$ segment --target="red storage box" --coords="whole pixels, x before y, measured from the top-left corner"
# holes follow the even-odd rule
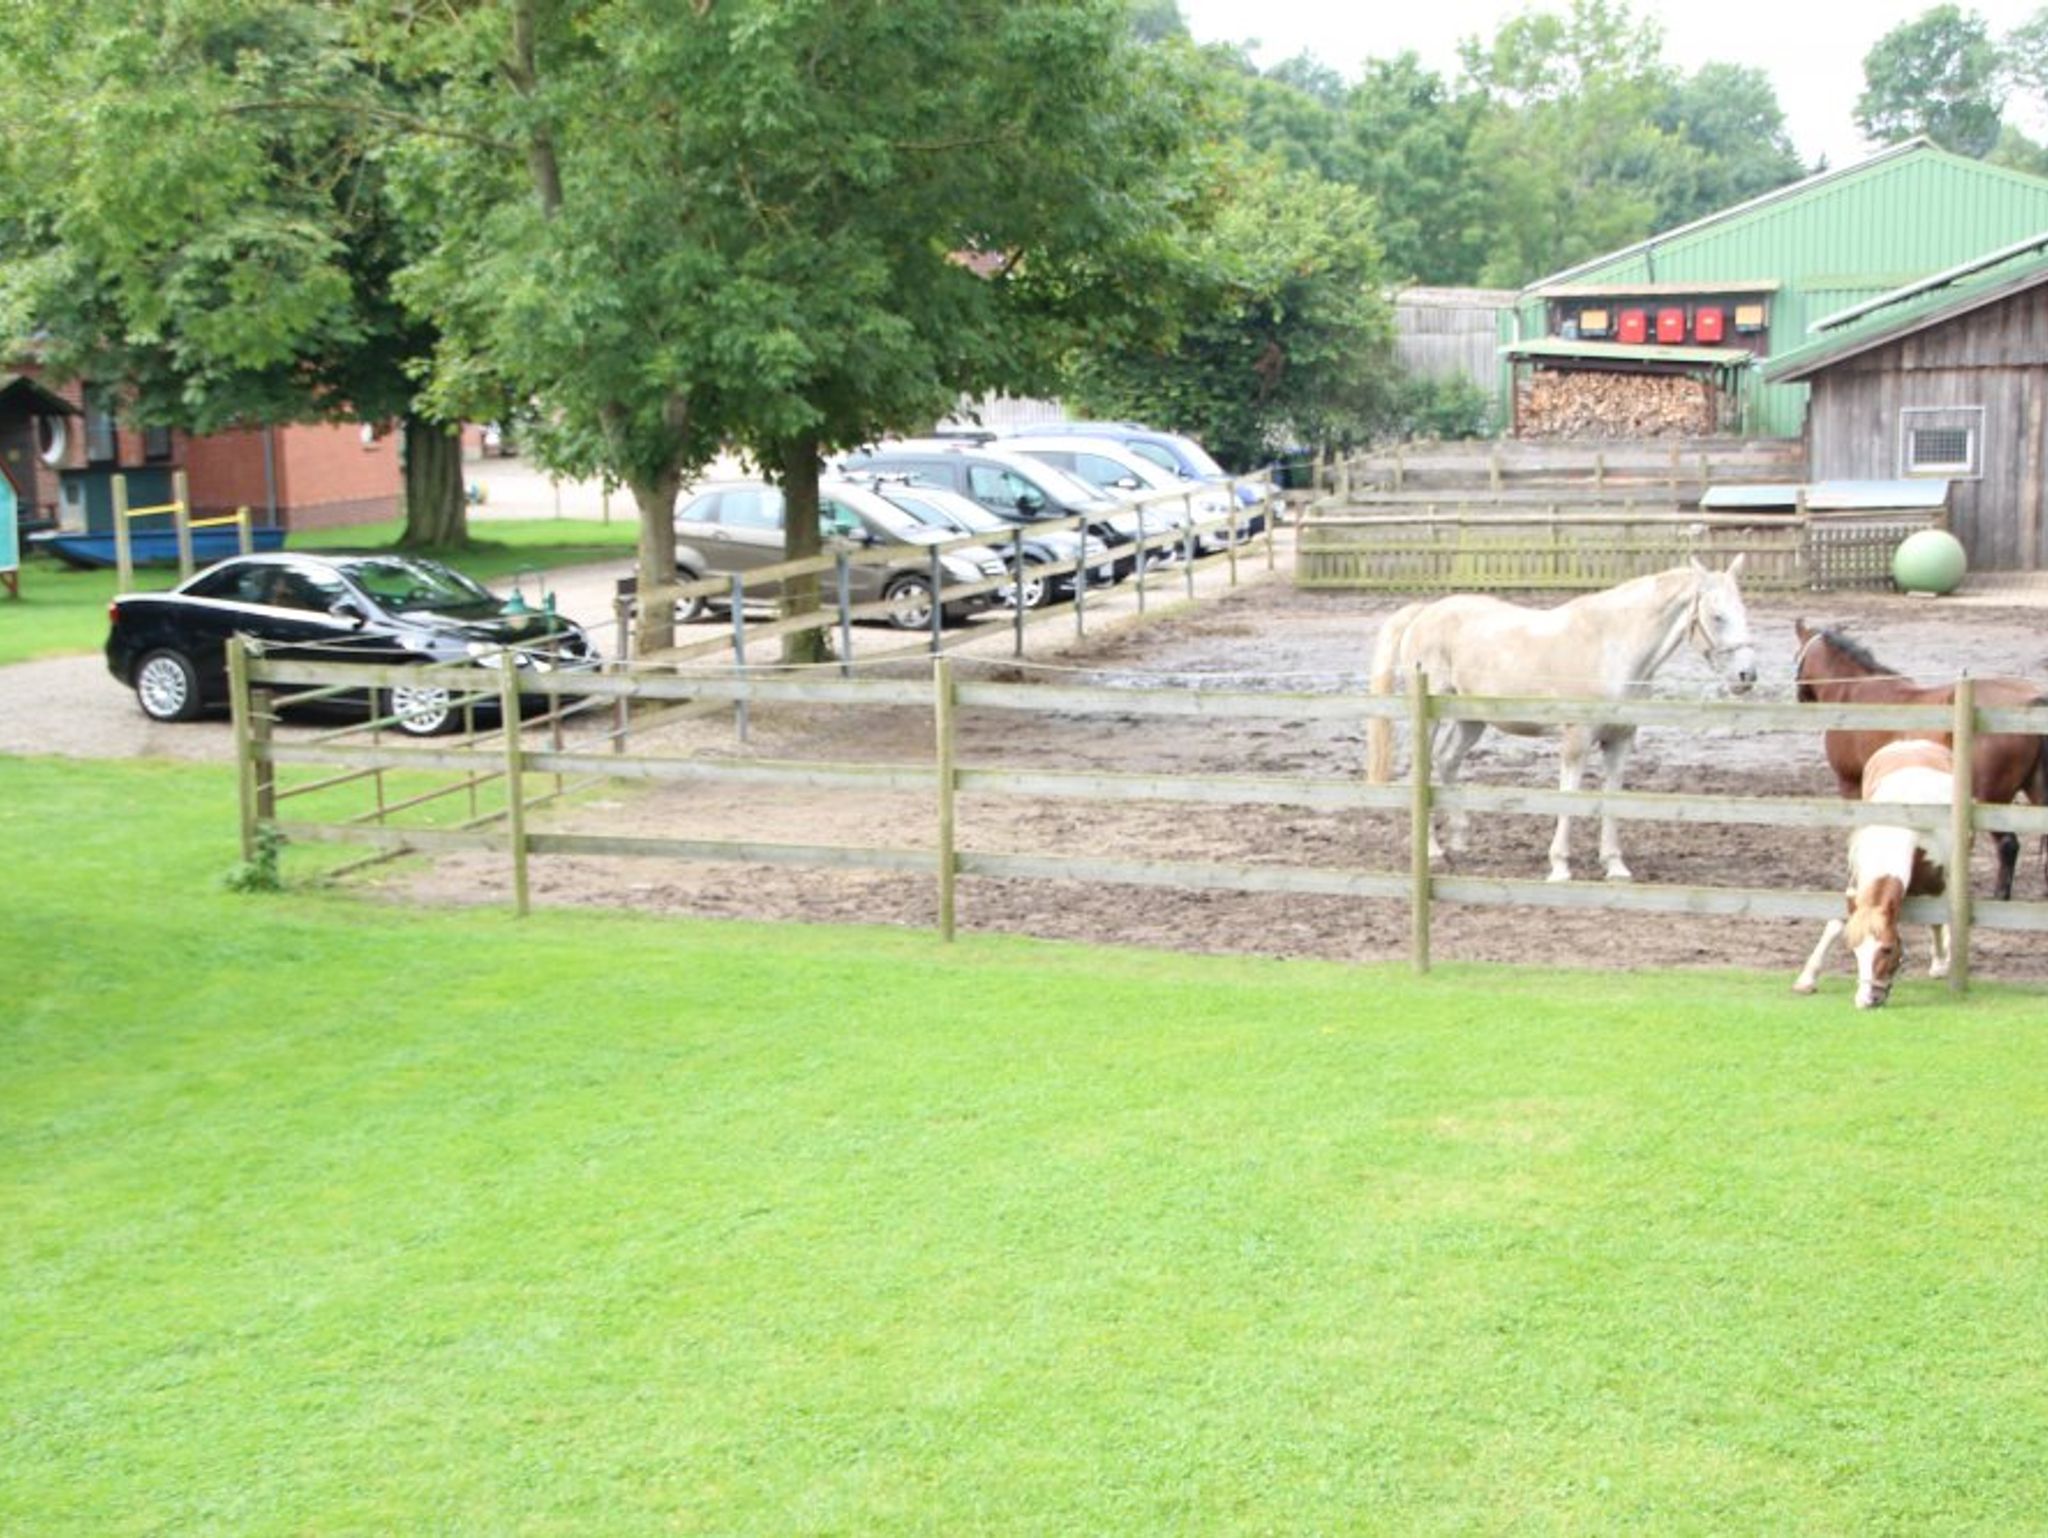
[[[1694,313],[1694,336],[1698,342],[1707,344],[1720,343],[1724,338],[1724,314],[1719,308],[1702,308]]]
[[[1647,340],[1647,313],[1641,310],[1622,310],[1618,319],[1617,337],[1620,342],[1626,344],[1641,344]]]
[[[1659,344],[1679,343],[1684,341],[1686,333],[1686,317],[1683,308],[1661,308],[1656,315],[1656,339]]]

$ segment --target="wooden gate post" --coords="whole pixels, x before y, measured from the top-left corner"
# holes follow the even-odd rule
[[[523,918],[529,913],[528,854],[525,827],[520,699],[515,658],[511,648],[502,653],[500,688],[501,725],[505,746],[507,823],[513,872],[515,910]]]
[[[129,521],[129,502],[125,474],[115,474],[112,479],[112,510],[117,572],[117,591],[126,591],[133,587],[133,565]]]
[[[1955,688],[1952,739],[1954,786],[1951,811],[1951,852],[1947,886],[1951,951],[1949,986],[1954,994],[1967,992],[1970,964],[1971,892],[1969,874],[1974,835],[1973,767],[1975,726],[1973,681],[1966,675],[1959,679]]]
[[[180,582],[193,576],[194,562],[188,484],[183,469],[173,473],[173,496],[171,511]]]
[[[1410,682],[1410,724],[1413,741],[1411,780],[1411,964],[1418,976],[1430,970],[1430,922],[1431,886],[1429,848],[1432,805],[1431,775],[1432,771],[1431,708],[1427,675],[1418,663]]]
[[[934,660],[935,749],[938,817],[938,839],[937,862],[939,927],[942,940],[950,942],[955,935],[957,862],[956,853],[956,691],[951,659],[943,656]]]

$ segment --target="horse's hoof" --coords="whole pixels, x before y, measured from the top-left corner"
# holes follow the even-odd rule
[[[1571,874],[1569,868],[1564,866],[1553,866],[1546,880],[1552,883],[1568,883],[1571,879]]]
[[[1611,882],[1629,883],[1633,881],[1632,872],[1624,865],[1613,865],[1606,868],[1606,879]]]
[[[1817,985],[1816,981],[1802,977],[1796,980],[1792,985],[1792,992],[1803,995],[1810,995],[1816,992]]]

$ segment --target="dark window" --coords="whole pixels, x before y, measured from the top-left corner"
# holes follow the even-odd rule
[[[173,444],[172,429],[165,427],[148,427],[143,430],[143,451],[145,459],[151,461],[167,460],[171,457]]]
[[[117,422],[106,394],[99,386],[87,386],[83,392],[87,460],[94,464],[115,462],[118,456]]]

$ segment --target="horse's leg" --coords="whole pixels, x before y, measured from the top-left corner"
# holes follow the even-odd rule
[[[1603,791],[1617,791],[1621,788],[1627,762],[1631,754],[1636,734],[1634,728],[1608,728],[1601,740],[1603,756]],[[1618,837],[1618,819],[1609,811],[1603,810],[1601,829],[1600,852],[1607,880],[1628,882],[1633,877],[1623,858]]]
[[[1951,958],[1950,947],[1950,929],[1946,924],[1931,925],[1931,952],[1930,977],[1943,979],[1949,975]]]
[[[1997,856],[1997,873],[1993,895],[1999,900],[2011,900],[2020,850],[2020,840],[2017,834],[2009,831],[2000,831],[1992,834]]]
[[[1439,738],[1439,783],[1447,788],[1455,785],[1464,759],[1485,730],[1485,723],[1477,721],[1454,721],[1445,723]],[[1448,813],[1446,818],[1449,847],[1452,854],[1462,854],[1466,851],[1469,814],[1460,809]],[[1432,831],[1431,859],[1439,859],[1443,853]]]
[[[1559,786],[1562,791],[1573,792],[1581,787],[1586,756],[1591,740],[1591,730],[1580,723],[1564,727],[1562,731]],[[1562,882],[1571,880],[1569,859],[1571,815],[1567,812],[1560,814],[1549,853],[1550,863],[1549,881]]]
[[[1809,994],[1815,992],[1820,970],[1828,951],[1847,926],[1841,917],[1828,919],[1820,939],[1793,985],[1793,990],[1798,993]]]

